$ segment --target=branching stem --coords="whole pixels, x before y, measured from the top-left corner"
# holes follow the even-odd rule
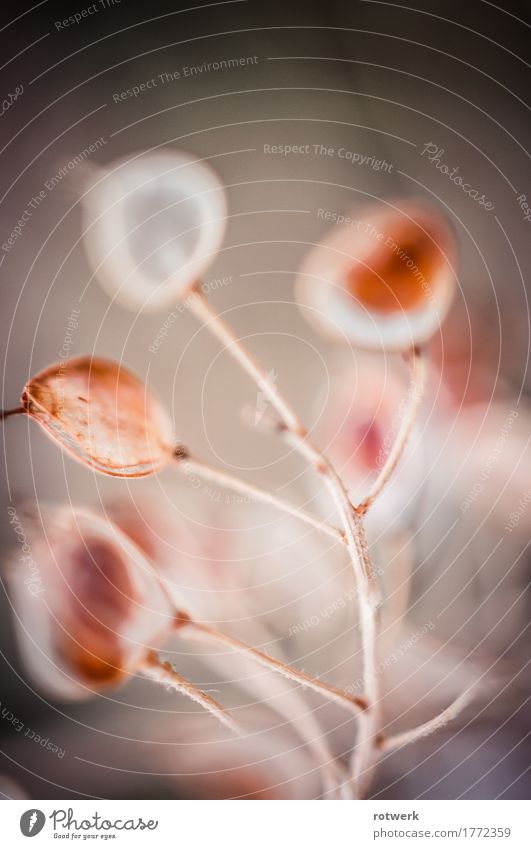
[[[309,441],[307,433],[296,413],[282,396],[274,383],[247,352],[232,331],[210,306],[198,289],[189,301],[190,309],[211,333],[216,337],[250,377],[275,409],[284,425],[286,435],[292,445],[314,468],[322,477],[329,490],[341,518],[358,589],[357,595],[360,613],[360,627],[362,638],[364,690],[370,704],[362,728],[366,746],[356,747],[362,754],[355,753],[355,760],[367,759],[366,754],[370,751],[374,753],[378,730],[378,703],[380,698],[377,665],[377,645],[378,593],[365,537],[361,514],[352,505],[346,488],[329,460]],[[354,776],[361,771],[357,767],[353,771]]]
[[[169,662],[162,661],[155,652],[150,652],[140,667],[140,669],[144,674],[157,682],[185,695],[216,717],[221,723],[237,734],[241,734],[241,729],[225,708],[209,695],[195,686],[175,671]]]
[[[417,416],[418,409],[425,390],[426,370],[425,357],[420,349],[413,349],[408,355],[411,372],[411,378],[409,390],[408,404],[392,447],[368,495],[357,508],[358,513],[363,514],[369,509],[384,489],[396,468],[403,454]]]
[[[179,631],[182,636],[189,636],[207,641],[213,644],[224,646],[232,650],[242,652],[258,664],[268,669],[276,672],[288,679],[311,689],[328,699],[336,702],[357,714],[367,711],[367,703],[364,698],[349,695],[342,690],[312,677],[301,671],[297,670],[277,659],[246,644],[238,639],[205,624],[189,619]]]
[[[337,542],[346,545],[346,538],[344,532],[330,524],[315,517],[303,509],[296,506],[287,501],[279,498],[267,490],[256,486],[226,472],[189,456],[182,458],[177,454],[176,460],[185,475],[195,474],[221,487],[237,491],[247,498],[269,505],[282,512],[293,516],[332,538]]]
[[[379,742],[379,748],[381,752],[388,752],[409,744],[429,735],[443,727],[457,717],[460,713],[471,701],[474,695],[474,688],[471,687],[457,698],[444,710],[434,718],[408,731],[387,737],[382,738]]]
[[[0,421],[16,415],[23,414],[27,411],[22,407],[12,409],[8,410],[0,410]]]

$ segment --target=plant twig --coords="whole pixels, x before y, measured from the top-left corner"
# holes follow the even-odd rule
[[[364,698],[349,695],[340,689],[325,683],[289,666],[265,653],[260,651],[233,637],[212,627],[189,619],[180,632],[184,636],[188,635],[201,639],[205,639],[209,642],[218,645],[222,645],[233,650],[240,651],[263,667],[276,672],[288,679],[309,688],[331,700],[336,702],[357,714],[362,713],[367,710],[367,703]]]
[[[308,705],[299,687],[292,683],[286,684],[286,680],[271,669],[270,674],[240,678],[238,683],[256,698],[264,702],[280,716],[286,720],[315,758],[318,765],[322,783],[323,799],[337,799],[347,776],[345,765],[334,755],[328,735],[324,734],[316,713]],[[223,670],[223,675],[228,669],[233,676],[235,662],[243,663],[247,671],[251,665],[255,667],[256,661],[241,652],[236,659],[233,653],[209,652],[207,658],[208,665]],[[266,626],[252,614],[244,596],[239,605],[240,617],[252,617],[253,642],[267,643],[271,641],[272,635]]]
[[[358,588],[357,596],[360,613],[360,627],[362,638],[364,691],[369,702],[368,711],[364,714],[363,737],[367,742],[359,758],[369,760],[369,751],[374,753],[378,729],[379,683],[377,665],[377,643],[378,593],[364,532],[362,517],[352,505],[347,491],[341,479],[328,459],[309,441],[307,433],[295,412],[281,395],[272,381],[254,361],[231,330],[210,306],[198,290],[190,301],[190,309],[205,326],[220,341],[248,375],[252,378],[276,411],[284,424],[285,434],[294,447],[314,468],[322,477],[330,492],[343,524],[348,548]],[[360,772],[357,767],[353,772]]]
[[[299,419],[261,368],[243,347],[237,338],[217,313],[210,306],[208,302],[201,292],[197,289],[187,302],[191,311],[222,344],[257,385],[277,411],[283,421],[290,430],[296,431],[299,427]]]
[[[370,508],[386,486],[402,456],[416,419],[418,408],[425,390],[426,368],[425,358],[421,350],[414,348],[408,356],[411,373],[408,402],[407,408],[403,417],[394,443],[368,495],[356,508],[358,513],[363,514]]]
[[[23,414],[27,411],[22,407],[12,409],[8,410],[0,410],[0,420],[3,420],[15,415]]]
[[[196,687],[175,671],[169,662],[162,661],[155,652],[150,652],[140,666],[140,670],[150,678],[185,695],[216,717],[221,723],[237,734],[241,734],[241,729],[225,708],[205,692]]]
[[[396,749],[427,736],[441,728],[456,718],[460,713],[473,699],[475,693],[475,689],[473,686],[458,697],[444,710],[434,718],[408,731],[386,737],[381,738],[377,746],[381,752],[388,752]]]
[[[271,506],[282,512],[293,516],[310,525],[315,529],[332,538],[337,542],[346,545],[346,538],[343,531],[285,500],[279,498],[269,491],[245,481],[222,470],[213,467],[206,463],[187,456],[185,460],[177,456],[178,465],[185,474],[196,474],[222,487],[234,490],[249,498]]]

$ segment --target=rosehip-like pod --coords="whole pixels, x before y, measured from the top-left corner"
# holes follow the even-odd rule
[[[65,449],[80,462],[108,475],[123,477],[138,477],[155,473],[169,461],[172,455],[174,439],[170,420],[163,408],[138,378],[118,363],[104,359],[85,356],[52,365],[33,377],[25,386],[21,399],[23,410],[35,420]]]
[[[404,351],[425,342],[436,332],[446,315],[454,293],[456,248],[453,232],[443,216],[416,203],[402,202],[397,204],[372,207],[356,219],[354,212],[348,225],[336,226],[307,256],[300,270],[297,281],[297,295],[306,317],[322,331],[352,345],[368,349],[391,351]]]
[[[83,699],[124,681],[129,673],[135,671],[148,653],[159,647],[173,627],[174,610],[152,568],[141,552],[112,524],[88,511],[63,507],[44,512],[45,529],[30,535],[33,562],[38,573],[29,588],[18,562],[11,572],[10,585],[20,646],[26,666],[39,687],[58,698]]]
[[[113,162],[105,169],[94,172],[83,198],[85,247],[93,271],[112,297],[131,309],[154,312],[170,307],[187,294],[213,261],[222,242],[226,224],[226,204],[224,190],[216,174],[206,163],[185,153],[168,151],[136,154]]]

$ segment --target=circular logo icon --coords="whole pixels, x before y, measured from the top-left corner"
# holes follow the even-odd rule
[[[30,809],[23,813],[20,819],[20,829],[23,835],[28,837],[32,837],[36,835],[41,831],[45,824],[46,818],[44,813],[37,809]]]

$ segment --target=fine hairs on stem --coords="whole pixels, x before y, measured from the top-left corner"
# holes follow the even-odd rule
[[[338,688],[334,687],[297,670],[233,637],[205,624],[188,620],[179,632],[184,636],[205,640],[212,644],[226,647],[232,650],[242,652],[265,668],[278,673],[291,681],[313,690],[357,714],[364,712],[367,708],[367,703],[363,698],[351,696]]]
[[[169,662],[162,661],[155,652],[150,652],[138,669],[148,677],[167,687],[185,695],[209,712],[234,733],[241,734],[241,730],[239,726],[226,709],[209,695],[193,685],[175,671]]]
[[[473,699],[475,692],[474,686],[461,694],[444,710],[439,715],[416,727],[405,732],[390,736],[381,738],[378,745],[381,752],[384,753],[389,752],[428,736],[443,727],[457,717],[461,712]]]
[[[343,531],[318,518],[288,502],[261,488],[213,467],[206,463],[187,456],[183,463],[179,455],[176,459],[179,467],[185,475],[196,474],[217,485],[236,491],[252,500],[271,506],[283,513],[293,516],[308,524],[315,529],[342,544],[346,544],[346,537]]]

